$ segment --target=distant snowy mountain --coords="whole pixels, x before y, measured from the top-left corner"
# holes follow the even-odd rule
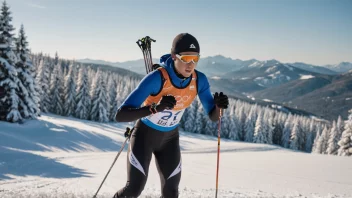
[[[103,60],[97,60],[85,58],[86,59],[81,59],[77,60],[77,62],[86,63],[98,64],[105,65],[115,66],[119,64],[119,62],[111,62]]]
[[[100,60],[85,59],[81,59],[76,61],[84,63],[90,63],[104,65],[108,65],[125,69],[135,72],[139,74],[145,75],[146,73],[145,63],[143,59],[134,60],[130,61],[122,62],[111,62]],[[159,61],[159,59],[153,59],[153,63],[158,63]]]
[[[218,56],[211,56],[203,58],[201,58],[197,66],[197,69],[209,76],[222,76],[227,73],[230,72],[236,71],[240,69],[246,65],[250,64],[256,61],[254,59],[246,61],[243,61],[239,59],[233,59],[225,57],[221,55],[216,55]]]
[[[301,62],[297,62],[293,63],[288,63],[291,65],[298,68],[313,72],[318,73],[332,75],[336,75],[338,72],[332,70],[325,67],[312,65],[303,63]]]
[[[341,62],[341,63],[333,65],[325,65],[325,67],[330,69],[339,73],[343,73],[347,72],[352,69],[352,63],[348,62]]]
[[[272,59],[274,60],[260,61],[256,61],[249,65],[244,66],[239,70],[232,72],[230,72],[224,75],[225,78],[238,79],[244,80],[246,82],[251,84],[251,81],[254,81],[258,85],[265,88],[271,87],[278,86],[297,79],[317,76],[318,74],[309,71],[294,67],[292,65],[280,63],[279,61]]]

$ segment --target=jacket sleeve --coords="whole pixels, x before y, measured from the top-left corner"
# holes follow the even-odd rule
[[[197,82],[198,90],[198,95],[203,107],[205,110],[207,114],[212,121],[217,121],[219,118],[220,112],[220,108],[219,108],[215,105],[214,100],[212,94],[210,90],[210,85],[206,76],[202,73],[197,71],[198,83]]]
[[[129,122],[134,121],[143,117],[150,115],[149,106],[141,106],[145,100],[149,95],[158,93],[161,87],[162,83],[161,73],[157,69],[143,78],[140,83],[127,97],[121,105],[117,111],[115,118],[117,122]]]

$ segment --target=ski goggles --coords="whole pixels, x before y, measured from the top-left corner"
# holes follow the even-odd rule
[[[200,57],[200,55],[182,55],[176,54],[176,57],[182,61],[180,62],[187,63],[192,63],[190,62],[197,63],[199,61]]]

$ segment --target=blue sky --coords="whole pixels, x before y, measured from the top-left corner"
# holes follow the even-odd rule
[[[60,57],[71,59],[89,58],[117,62],[138,59],[144,57],[136,43],[138,39],[148,35],[157,40],[152,45],[152,53],[154,58],[158,58],[165,53],[169,53],[173,39],[178,33],[188,32],[196,36],[200,44],[202,57],[220,55],[237,59],[246,60],[254,58],[260,60],[276,59],[282,62],[302,62],[319,65],[334,64],[344,61],[352,62],[352,0],[216,0],[180,0],[174,1],[160,0],[27,0],[6,0],[12,12],[13,22],[16,29],[14,33],[18,33],[20,25],[24,25],[32,52],[43,52],[53,56],[57,50]]]

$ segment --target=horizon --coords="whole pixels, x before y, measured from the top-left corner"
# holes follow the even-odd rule
[[[189,32],[197,38],[200,44],[202,57],[221,55],[227,58],[245,60],[255,59],[261,61],[274,59],[280,62],[287,63],[300,62],[319,66],[328,65],[334,65],[344,62],[352,62],[352,37],[352,14],[350,10],[352,6],[352,1],[346,0],[337,1],[325,0],[318,1],[312,0],[281,1],[273,0],[257,1],[253,0],[247,1],[216,1],[206,0],[201,2],[191,1],[166,2],[157,0],[152,2],[136,1],[94,1],[90,0],[83,3],[79,1],[56,1],[34,0],[29,1],[15,0],[6,0],[7,4],[10,8],[13,24],[15,28],[14,34],[18,33],[21,24],[23,24],[30,48],[33,53],[43,53],[52,56],[57,52],[60,58],[77,60],[85,58],[110,62],[124,62],[142,59],[143,55],[136,43],[137,40],[147,35],[156,40],[152,45],[152,56],[157,59],[164,54],[169,53],[172,41],[176,35],[182,32]],[[181,14],[176,10],[182,8]]]

